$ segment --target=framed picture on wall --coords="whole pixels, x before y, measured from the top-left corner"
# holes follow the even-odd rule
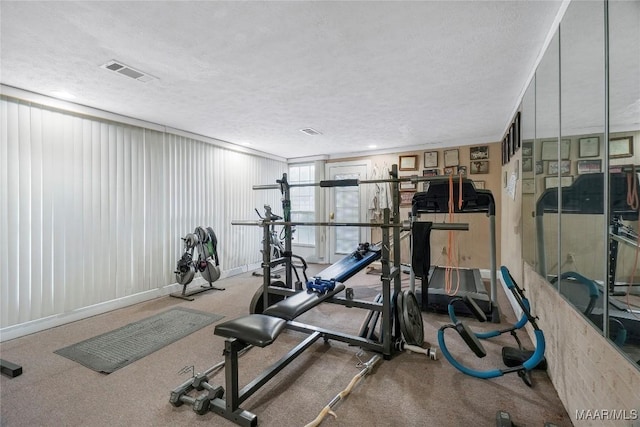
[[[473,174],[488,174],[489,172],[489,161],[485,160],[483,161],[471,161],[470,168],[470,173]]]
[[[399,188],[401,192],[412,191],[410,192],[415,192],[417,189],[417,184],[413,182],[407,181],[401,181],[399,184]]]
[[[475,147],[470,147],[470,160],[484,160],[489,159],[489,147],[487,146],[473,146]]]
[[[404,207],[411,206],[412,204],[413,194],[414,196],[415,192],[406,191],[408,192],[400,192],[400,206]]]
[[[599,157],[599,139],[598,135],[593,137],[579,138],[579,158],[595,157]]]
[[[456,174],[463,177],[467,176],[467,167],[465,166],[458,166],[457,168],[457,172]]]
[[[600,173],[602,168],[602,159],[594,159],[592,160],[579,160],[577,163],[577,173],[580,174],[596,173]]]
[[[557,176],[551,176],[545,178],[545,189],[554,188],[558,187],[559,181],[562,185],[562,187],[566,187],[572,185],[573,181],[573,176],[565,176],[561,177],[561,182],[559,180]]]
[[[541,160],[556,160],[558,155],[558,151],[557,140],[551,140],[547,141],[542,141],[542,147]],[[569,159],[570,155],[570,139],[563,139],[561,145],[561,160],[565,160]]]
[[[457,149],[452,149],[450,150],[445,150],[444,153],[444,167],[458,166],[459,162],[459,150]]]
[[[533,141],[526,141],[522,143],[522,156],[533,156]]]
[[[544,162],[540,160],[535,162],[535,174],[538,175],[543,174],[544,172]]]
[[[422,176],[426,176],[429,177],[434,176],[438,176],[439,174],[439,169],[423,169],[422,174]]]
[[[456,167],[445,167],[443,171],[444,175],[456,175]]]
[[[418,170],[418,155],[407,155],[405,156],[399,156],[399,171],[413,171]]]
[[[485,181],[473,181],[473,183],[476,189],[485,189]]]
[[[424,153],[424,168],[434,168],[438,167],[438,151],[429,151]]]
[[[533,179],[523,179],[522,182],[522,193],[525,194],[534,194],[535,190],[535,180]]]
[[[616,158],[633,157],[633,136],[625,136],[627,137],[611,138],[609,144],[609,154],[611,158]]]
[[[524,157],[523,155],[522,160],[522,171],[525,172],[532,172],[533,170],[533,158],[531,157]]]
[[[548,164],[548,174],[551,175],[557,175],[558,173],[558,168],[560,165],[560,173],[561,175],[565,175],[570,174],[570,171],[571,161],[566,160],[562,160],[559,166],[558,161],[549,161]]]

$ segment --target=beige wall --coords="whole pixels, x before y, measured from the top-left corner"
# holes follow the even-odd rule
[[[569,415],[576,426],[637,426],[639,422],[631,420],[608,421],[602,420],[576,420],[576,411],[585,410],[627,410],[627,416],[631,418],[631,410],[640,411],[640,371],[631,365],[627,359],[606,339],[551,286],[525,262],[524,269],[524,279],[534,315],[539,316],[538,325],[545,332],[546,346],[545,356],[548,363],[548,373]]]
[[[469,231],[454,232],[457,249],[458,266],[463,267],[489,269],[490,265],[489,244],[489,221],[485,214],[456,214],[454,222],[469,222]],[[500,260],[500,249],[501,193],[503,189],[501,174],[501,143],[478,144],[489,146],[489,174],[470,174],[470,146],[459,147],[459,166],[467,166],[467,177],[475,181],[485,181],[485,189],[492,190],[496,203],[496,242],[497,260]],[[424,168],[424,151],[438,151],[438,169],[441,176],[443,172],[443,149],[438,149],[360,157],[371,160],[371,164],[390,168],[392,164],[399,164],[399,155],[418,155],[418,171],[399,171],[399,177],[415,175],[421,176]],[[448,249],[448,233],[444,231],[433,231],[431,237],[432,257],[431,264],[445,265],[448,257],[442,253]],[[449,222],[446,213],[436,215],[422,215],[420,221]],[[402,243],[402,263],[409,263],[409,242],[406,238]],[[400,207],[400,220],[406,220],[410,211],[410,206]],[[371,241],[379,240],[379,230],[373,229]],[[327,161],[332,162],[351,161],[357,158],[339,159]]]
[[[519,180],[515,200],[502,192],[502,256],[499,263],[507,266],[518,283],[523,285],[532,306],[532,313],[539,318],[538,325],[544,331],[546,340],[546,358],[549,366],[548,373],[569,415],[576,426],[638,426],[640,422],[631,420],[605,421],[601,419],[576,420],[576,411],[587,410],[626,410],[627,416],[632,416],[631,409],[640,414],[640,371],[635,367],[546,281],[537,273],[531,264],[522,260],[522,243],[525,242],[525,256],[535,250],[533,221],[522,230],[522,223],[531,221],[531,196],[523,195]],[[545,222],[545,233],[547,239],[557,239],[557,218],[554,214],[555,221]],[[510,175],[516,167],[516,161],[521,169],[521,154],[519,151],[502,170]],[[585,238],[584,224],[565,225],[574,228],[575,235]],[[595,250],[594,245],[586,244],[583,240],[581,256],[586,260],[589,252]],[[531,339],[535,339],[531,328],[528,328]],[[549,267],[558,259],[554,257],[552,262],[547,262]],[[567,230],[563,221],[563,232]]]

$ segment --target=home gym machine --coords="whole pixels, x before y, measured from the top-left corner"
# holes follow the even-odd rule
[[[487,320],[484,313],[475,303],[473,299],[465,296],[451,302],[449,312],[453,324],[448,324],[441,327],[438,332],[438,342],[442,353],[445,357],[455,368],[464,373],[471,376],[484,379],[499,377],[507,373],[517,372],[526,384],[531,387],[530,371],[536,368],[546,369],[546,362],[544,358],[545,346],[544,332],[537,326],[536,319],[530,312],[530,305],[523,292],[515,283],[507,268],[503,266],[501,270],[504,282],[513,295],[516,301],[522,310],[523,314],[520,320],[510,328],[481,333],[475,333],[463,322],[456,319],[452,306],[457,302],[463,302],[479,321]],[[487,353],[479,339],[486,339],[506,333],[512,334],[518,344],[518,348],[506,347],[502,349],[503,361],[507,368],[485,370],[481,371],[467,367],[454,358],[446,345],[444,337],[446,329],[455,329],[475,355],[480,358],[485,357]],[[533,327],[536,340],[536,346],[534,351],[528,351],[523,349],[515,331],[523,327],[528,321]]]
[[[489,319],[496,324],[500,322],[499,307],[497,301],[495,200],[490,190],[476,189],[472,180],[462,177],[431,177],[427,191],[415,193],[412,200],[411,220],[412,224],[412,264],[415,277],[421,278],[421,290],[415,292],[421,304],[421,309],[442,312],[447,312],[449,303],[453,297],[468,295],[474,299]],[[460,278],[459,289],[456,295],[450,295],[445,288],[445,268],[430,265],[431,257],[430,232],[433,228],[432,223],[416,221],[423,214],[448,213],[451,201],[454,213],[484,213],[489,217],[490,279],[490,296],[487,292],[478,269],[457,269]],[[457,307],[461,314],[472,315],[465,307]],[[462,199],[461,205],[452,201]]]
[[[181,293],[172,293],[170,296],[187,300],[193,301],[192,296],[210,290],[224,290],[224,288],[213,287],[213,282],[217,281],[220,276],[219,259],[217,248],[217,237],[211,227],[204,228],[199,226],[193,232],[188,234],[183,239],[184,251],[182,257],[178,260],[176,269],[174,273],[177,281],[182,287]],[[200,288],[187,292],[187,287],[194,278],[197,272],[200,272],[203,279],[207,281],[209,286],[202,284]]]
[[[391,180],[377,181],[342,180],[336,181],[321,181],[320,187],[352,186],[373,182],[391,182],[395,187],[393,216],[388,208],[383,211],[383,224],[359,223],[312,222],[291,222],[285,209],[284,221],[280,222],[264,220],[260,222],[232,221],[234,225],[262,226],[264,235],[263,252],[263,307],[257,307],[254,313],[216,325],[215,334],[225,338],[225,386],[222,392],[218,386],[197,384],[210,392],[206,394],[210,410],[242,426],[255,426],[259,422],[256,415],[239,406],[303,352],[321,338],[326,342],[336,340],[380,354],[386,359],[405,348],[399,321],[394,320],[402,313],[406,322],[413,322],[407,329],[416,333],[423,330],[421,313],[416,301],[403,293],[404,309],[393,303],[401,292],[400,271],[400,252],[395,249],[392,260],[389,249],[392,239],[398,249],[401,229],[409,226],[409,221],[401,224],[399,218],[399,201],[397,165],[393,165]],[[368,250],[361,255],[376,258],[378,249],[382,267],[382,297],[380,302],[370,302],[353,298],[353,293],[345,292],[345,296],[338,295],[347,290],[344,284],[329,277],[333,273],[328,273],[326,277],[310,279],[305,290],[297,291],[290,286],[280,287],[270,285],[271,267],[282,264],[282,260],[271,260],[269,246],[269,228],[272,224],[285,227],[287,236],[291,226],[366,227],[380,227],[382,231],[382,243],[374,250]],[[382,318],[382,331],[378,341],[299,322],[295,318],[324,302],[363,309],[380,313]],[[306,338],[255,379],[241,389],[239,383],[239,355],[247,346],[264,347],[272,344],[284,329],[288,329],[308,334]],[[434,229],[464,230],[469,226],[465,224],[434,224]],[[275,188],[284,189],[284,204],[290,202],[286,173]],[[345,264],[351,264],[350,272],[342,271],[343,275],[355,274],[355,266],[360,260],[349,259]],[[280,295],[285,298],[270,305],[270,294]],[[286,241],[284,258],[290,253],[290,241]],[[254,186],[254,189],[270,189],[274,186]],[[206,405],[198,404],[198,410],[202,409]],[[174,400],[181,397],[173,395]],[[290,263],[284,262],[290,269]]]
[[[571,186],[562,187],[560,196],[557,188],[549,188],[542,193],[536,204],[535,218],[538,256],[538,273],[553,283],[560,281],[560,291],[593,322],[606,332],[619,347],[626,342],[640,343],[640,310],[635,309],[610,296],[621,296],[616,290],[616,275],[619,244],[624,244],[636,249],[639,241],[635,232],[623,224],[623,220],[638,221],[638,211],[627,204],[628,192],[638,187],[638,179],[632,168],[628,171],[608,174],[610,192],[608,197],[610,214],[608,255],[609,263],[608,275],[604,285],[573,271],[562,272],[558,275],[547,276],[543,215],[550,213],[558,213],[559,208],[563,214],[590,215],[605,215],[604,173],[597,173],[580,175]],[[606,308],[610,321],[605,325],[603,320]],[[635,184],[629,182],[628,176],[635,180]]]

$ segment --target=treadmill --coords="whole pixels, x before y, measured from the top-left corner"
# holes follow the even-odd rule
[[[491,283],[489,295],[486,290],[479,269],[458,269],[460,276],[459,290],[456,295],[449,295],[445,289],[445,268],[430,265],[431,256],[430,235],[432,223],[416,220],[423,214],[448,213],[450,177],[433,177],[425,191],[414,194],[412,201],[411,221],[412,225],[412,268],[415,276],[421,280],[421,290],[415,292],[422,309],[440,312],[447,312],[449,303],[453,298],[472,297],[488,318],[495,323],[501,322],[497,301],[497,291],[495,219],[495,200],[490,190],[476,189],[473,181],[465,177],[453,177],[454,213],[483,213],[489,217],[490,237]],[[456,304],[455,309],[459,314],[473,316],[464,304]],[[458,206],[460,187],[460,180],[462,180],[462,208]]]

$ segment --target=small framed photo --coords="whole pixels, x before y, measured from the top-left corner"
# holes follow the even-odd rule
[[[437,176],[439,175],[439,169],[423,169],[422,174],[422,176],[428,177]]]
[[[602,168],[602,159],[594,159],[592,160],[578,160],[577,165],[577,173],[580,174],[596,173],[600,173]]]
[[[535,190],[535,180],[533,179],[523,179],[522,182],[522,193],[525,194],[534,194]]]
[[[579,138],[579,158],[598,157],[599,155],[599,139],[598,135],[593,137]]]
[[[489,172],[489,162],[488,160],[484,160],[482,161],[471,161],[470,168],[470,173],[473,174],[488,174]]]
[[[546,177],[545,180],[545,189],[554,188],[558,187],[558,184],[561,183],[562,188],[563,187],[567,187],[573,184],[573,176],[563,176],[559,182],[559,180],[557,176],[552,176],[554,177]]]
[[[541,160],[556,160],[558,155],[557,151],[558,149],[557,140],[550,140],[548,141],[542,141],[542,145]],[[568,160],[570,156],[570,139],[563,139],[561,143],[561,160]]]
[[[544,172],[544,162],[541,160],[535,162],[535,174],[538,175],[543,174]]]
[[[489,146],[472,146],[474,147],[470,147],[470,159],[471,161],[476,160],[484,160],[489,159]]]
[[[609,154],[610,158],[616,158],[633,157],[633,136],[624,136],[626,137],[611,138],[609,142]]]
[[[533,155],[533,141],[524,141],[522,144],[522,156],[532,157]]]
[[[418,170],[418,155],[408,155],[406,156],[399,156],[399,171],[413,171]]]
[[[457,169],[457,175],[463,177],[467,176],[467,167],[465,166],[458,166]]]
[[[400,206],[404,207],[411,206],[412,206],[412,202],[413,196],[416,192],[412,192],[406,191],[408,192],[400,192]]]
[[[567,160],[564,160],[560,162],[560,173],[561,175],[565,175],[570,174],[570,171],[571,161]],[[559,166],[558,161],[549,161],[548,164],[548,174],[551,175],[557,175],[558,173],[558,168]]]
[[[443,169],[444,175],[456,175],[456,167],[446,167]]]
[[[457,149],[452,149],[450,150],[445,150],[444,153],[444,167],[458,166],[459,162],[459,150]]]
[[[485,181],[473,181],[473,183],[476,189],[485,189]]]
[[[415,192],[417,189],[417,184],[413,182],[407,181],[401,181],[399,184],[399,188],[401,192],[412,191],[410,192]]]
[[[438,167],[438,151],[429,151],[424,153],[424,168],[434,168]]]
[[[532,172],[533,170],[533,158],[531,157],[524,157],[523,155],[522,160],[522,171],[525,172]],[[524,146],[523,148],[523,154],[524,152]]]

